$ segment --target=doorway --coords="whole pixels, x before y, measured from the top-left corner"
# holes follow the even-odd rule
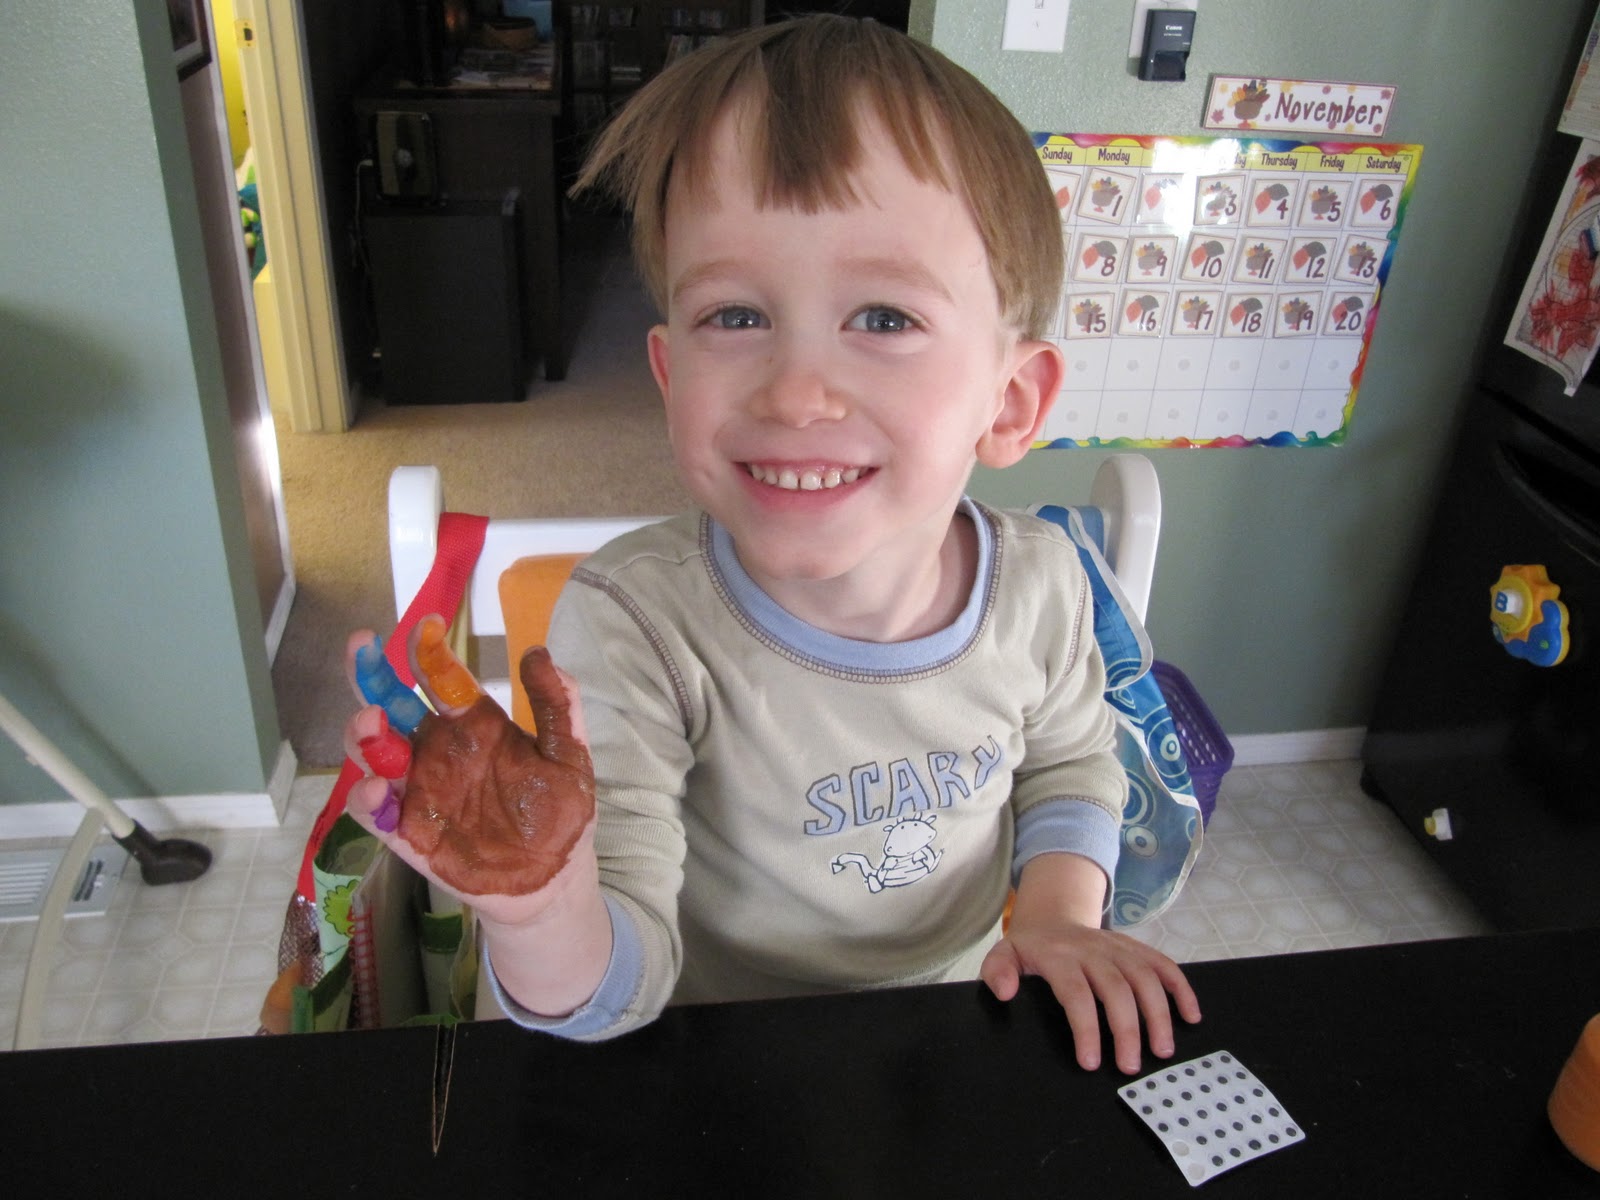
[[[251,159],[258,184],[257,200],[265,245],[265,265],[252,279],[251,292],[271,407],[290,427],[305,431],[343,431],[352,424],[354,408],[342,339],[338,287],[332,273],[341,260],[331,243],[338,225],[324,216],[324,175],[315,123],[321,105],[313,99],[310,74],[316,65],[305,44],[302,0],[208,0],[230,128],[229,154]],[[330,6],[342,13],[362,7],[376,13],[384,9],[379,0],[366,0],[365,5],[310,6],[311,13]],[[349,40],[356,47],[370,44],[356,29]]]
[[[179,72],[179,93],[200,221],[200,230],[220,346],[223,386],[241,490],[242,508],[269,664],[276,659],[295,592],[276,439],[266,393],[261,350],[251,301],[247,249],[241,234],[241,211],[218,69],[216,26],[212,23],[203,44]]]

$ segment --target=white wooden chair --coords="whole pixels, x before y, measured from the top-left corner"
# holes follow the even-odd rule
[[[496,519],[489,522],[485,542],[453,632],[457,652],[479,673],[485,690],[515,716],[509,666],[501,667],[497,656],[479,653],[475,640],[507,637],[507,623],[500,601],[501,574],[521,559],[538,556],[587,554],[622,533],[662,518],[653,517]],[[1097,540],[1127,600],[1142,622],[1147,611],[1161,522],[1160,484],[1150,460],[1138,454],[1117,454],[1104,459],[1094,478],[1085,504],[1099,514],[1103,529]],[[389,486],[389,528],[391,563],[397,614],[405,611],[429,571],[435,555],[438,520],[445,503],[439,469],[431,466],[401,466],[392,473]],[[522,646],[510,646],[507,661],[520,656]],[[541,630],[549,617],[544,612],[535,621]]]

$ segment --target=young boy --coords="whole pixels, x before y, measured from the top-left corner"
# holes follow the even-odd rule
[[[575,1038],[607,1037],[653,1019],[669,1001],[711,1001],[981,977],[1001,1000],[1015,995],[1021,974],[1044,975],[1062,1003],[1085,1069],[1101,1062],[1097,1002],[1105,1008],[1119,1067],[1139,1069],[1141,1014],[1156,1055],[1174,1052],[1168,994],[1185,1020],[1200,1019],[1195,995],[1171,959],[1101,925],[1125,798],[1085,579],[1072,546],[1051,526],[963,499],[973,465],[1010,466],[1030,448],[1063,380],[1061,352],[1043,339],[1063,272],[1058,215],[1028,134],[979,82],[934,51],[872,22],[817,16],[746,32],[688,56],[649,84],[599,139],[578,188],[601,188],[632,210],[637,263],[666,321],[647,338],[679,471],[701,510],[612,542],[578,569],[557,607],[549,647],[520,668],[541,719],[537,750],[506,734],[498,711],[430,693],[442,715],[423,723],[408,778],[359,784],[350,803],[359,820],[400,801],[399,831],[382,835],[420,869],[462,886],[484,925],[496,998],[521,1023]],[[373,707],[354,718],[346,738],[356,755],[382,719]],[[592,749],[598,818],[588,825],[586,746]],[[510,807],[515,831],[495,835],[490,814]],[[1015,885],[1014,913],[1003,935],[1000,913]],[[581,684],[562,690],[551,657]],[[499,869],[549,860],[531,876]],[[438,842],[446,825],[466,848]],[[552,850],[546,828],[569,830]]]

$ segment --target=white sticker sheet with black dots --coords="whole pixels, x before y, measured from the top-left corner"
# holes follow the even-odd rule
[[[1240,1164],[1304,1140],[1304,1133],[1261,1081],[1229,1052],[1219,1051],[1179,1064],[1168,1066],[1137,1081],[1119,1086],[1119,1095],[1158,1136],[1193,1187]]]

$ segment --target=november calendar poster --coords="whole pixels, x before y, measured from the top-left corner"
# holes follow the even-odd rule
[[[1337,446],[1346,436],[1422,151],[1420,144],[1035,133],[1036,149],[1058,204],[1067,262],[1062,300],[1051,336],[1068,358],[1065,385],[1036,446],[1055,448]]]

